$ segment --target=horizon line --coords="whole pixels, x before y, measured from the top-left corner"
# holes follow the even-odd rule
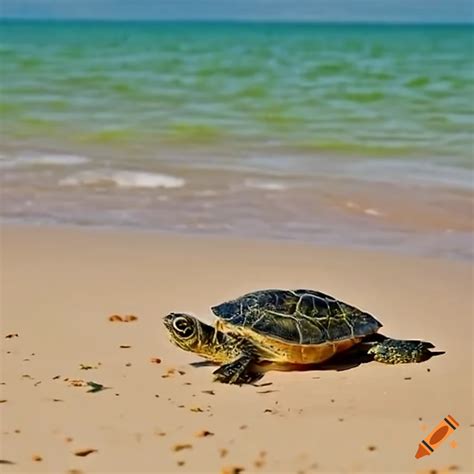
[[[0,21],[39,22],[81,22],[122,23],[207,23],[254,24],[258,23],[265,24],[295,24],[318,25],[332,25],[336,26],[340,25],[369,26],[474,26],[474,20],[451,20],[447,21],[421,20],[364,20],[336,20],[314,19],[287,19],[243,18],[194,18],[190,19],[182,18],[158,18],[154,19],[142,18],[135,18],[131,19],[121,18],[92,18],[88,17],[82,18],[60,17],[34,17],[0,16]]]

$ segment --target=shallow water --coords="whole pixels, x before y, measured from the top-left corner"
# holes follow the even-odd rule
[[[2,22],[0,36],[1,91],[0,110],[2,114],[0,156],[3,218],[23,221],[142,227],[199,232],[226,233],[368,246],[466,258],[472,257],[472,172],[473,93],[472,26],[356,26],[276,24],[120,23],[56,23]]]

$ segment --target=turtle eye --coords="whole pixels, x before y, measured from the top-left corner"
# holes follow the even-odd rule
[[[176,332],[179,333],[182,338],[187,338],[191,337],[194,333],[194,328],[191,322],[185,318],[183,317],[177,317],[173,322],[173,326]]]

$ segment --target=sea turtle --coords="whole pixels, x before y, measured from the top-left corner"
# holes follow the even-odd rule
[[[185,313],[171,313],[163,319],[171,341],[181,348],[221,365],[214,373],[216,381],[234,384],[250,383],[260,378],[269,367],[284,370],[303,368],[326,361],[336,354],[358,345],[379,362],[390,364],[419,362],[431,357],[429,349],[434,347],[431,343],[414,340],[395,340],[376,333],[382,325],[371,315],[321,292],[303,289],[292,290],[270,289],[249,293],[211,308],[218,319],[215,326],[208,325]]]

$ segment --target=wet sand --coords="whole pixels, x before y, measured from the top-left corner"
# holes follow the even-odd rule
[[[2,231],[1,338],[1,418],[0,469],[5,472],[91,473],[95,472],[220,473],[225,468],[244,468],[244,472],[281,473],[348,472],[473,472],[472,452],[473,434],[472,267],[466,263],[288,243],[65,228],[24,227],[4,227]],[[200,359],[169,344],[160,318],[171,311],[188,311],[212,322],[209,306],[251,290],[270,287],[319,289],[373,313],[384,324],[383,333],[394,337],[425,339],[446,353],[416,365],[387,366],[373,362],[344,370],[315,370],[304,372],[270,372],[255,386],[228,386],[212,383],[212,367],[190,365]],[[449,413],[461,426],[431,455],[416,461],[414,456],[419,442]],[[137,316],[130,322],[108,321],[113,314]],[[85,382],[101,383],[107,389],[91,392]]]

